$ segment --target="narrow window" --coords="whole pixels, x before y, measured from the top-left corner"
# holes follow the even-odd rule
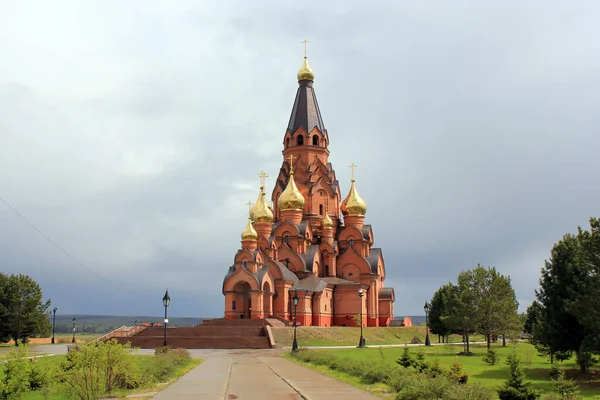
[[[323,204],[319,205],[319,213],[320,215],[324,215],[323,212],[323,205],[321,205]]]
[[[325,276],[329,276],[329,266],[326,265],[325,268]]]
[[[236,310],[236,301],[232,301],[232,310]]]
[[[349,240],[349,245],[350,247],[354,247],[354,240],[352,239]]]
[[[297,145],[300,145],[298,146],[305,144],[303,143],[303,139],[304,139],[302,135],[299,135],[297,139]]]
[[[314,135],[312,139],[312,144],[316,146],[318,146],[319,142],[319,139],[317,135]]]
[[[285,236],[284,239],[285,243],[288,244],[289,244],[290,238],[289,236]]]
[[[288,137],[286,140],[286,148],[290,147],[289,146],[290,140]]]

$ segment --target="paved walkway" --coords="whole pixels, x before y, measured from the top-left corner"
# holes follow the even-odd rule
[[[346,400],[373,400],[379,398],[361,390],[323,375],[280,357],[282,349],[270,350],[191,350],[193,357],[205,358],[204,362],[174,383],[156,395],[153,399],[166,400],[185,399],[230,400],[236,399],[243,400],[284,399],[328,400],[342,398]]]

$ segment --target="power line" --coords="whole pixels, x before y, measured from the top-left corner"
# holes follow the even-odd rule
[[[49,242],[74,261],[83,267],[87,270],[105,281],[110,283],[110,281],[102,276],[84,263],[76,258],[54,241],[50,237],[44,233],[36,226],[26,218],[18,211],[0,196],[0,201],[13,211],[13,212],[34,229]]]

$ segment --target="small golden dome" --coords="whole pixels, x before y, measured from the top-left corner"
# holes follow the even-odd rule
[[[365,216],[367,209],[367,205],[365,201],[361,198],[357,191],[355,187],[355,182],[356,181],[352,180],[351,187],[348,195],[343,201],[341,205],[341,210],[343,215],[354,216]]]
[[[327,211],[326,211],[324,216],[321,222],[321,227],[324,228],[332,228],[334,225],[332,220],[329,215]]]
[[[293,169],[290,172],[289,181],[286,188],[280,196],[278,200],[278,206],[281,211],[286,210],[303,210],[305,202],[305,200],[302,194],[298,189],[295,183]]]
[[[274,216],[273,212],[266,199],[266,195],[264,191],[264,187],[261,185],[259,197],[250,211],[250,217],[253,222],[273,222]]]
[[[253,226],[252,227],[252,222],[250,218],[248,218],[248,223],[241,235],[242,240],[257,240],[258,236],[258,235]]]
[[[297,74],[298,81],[306,80],[310,80],[313,81],[314,79],[314,73],[313,71],[308,64],[307,59],[305,56],[304,59],[303,65],[300,69]]]

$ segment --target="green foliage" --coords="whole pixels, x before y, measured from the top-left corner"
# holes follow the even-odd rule
[[[313,364],[326,366],[333,370],[344,372],[350,375],[358,377],[365,383],[384,383],[397,393],[397,399],[410,400],[429,400],[434,399],[465,400],[493,400],[493,393],[479,385],[466,386],[467,374],[461,371],[462,366],[458,363],[447,371],[443,371],[436,360],[429,364],[422,353],[417,353],[412,365],[415,369],[406,370],[395,365],[391,366],[378,360],[364,359],[337,356],[324,352],[301,350],[293,356],[303,361]],[[406,352],[408,359],[411,355]],[[398,365],[401,358],[396,361]]]
[[[513,352],[507,358],[506,362],[509,366],[510,371],[510,375],[502,387],[498,389],[497,393],[500,400],[536,400],[540,398],[540,392],[531,388],[529,383],[527,382],[525,373],[520,366],[520,362],[513,348]]]
[[[492,348],[488,348],[486,355],[483,357],[483,361],[490,365],[494,365],[498,362],[498,358],[496,350]]]
[[[430,308],[428,317],[429,319],[429,326],[431,333],[444,336],[451,334],[452,330],[447,320],[450,311],[449,308],[449,302],[452,295],[452,284],[450,283],[439,288],[434,294],[430,302]]]
[[[553,380],[554,392],[559,400],[580,400],[580,392],[578,384],[573,380],[568,378],[563,370],[559,368],[557,375]]]
[[[462,364],[458,362],[453,362],[450,366],[447,372],[447,377],[452,381],[461,384],[466,384],[468,380],[468,373],[462,370]]]
[[[404,349],[402,355],[396,362],[400,365],[405,368],[408,368],[412,366],[414,361],[412,356],[410,354],[409,350],[407,346],[404,346]]]
[[[49,300],[44,302],[41,288],[32,278],[27,275],[8,275],[0,272],[0,342],[8,342],[11,338],[16,342],[19,337],[24,344],[29,337],[46,336],[50,334],[51,327],[47,311],[51,304]]]
[[[590,218],[590,230],[584,230],[579,226],[577,235],[567,234],[552,247],[550,259],[546,261],[545,266],[542,270],[540,281],[540,289],[535,293],[540,306],[532,305],[532,316],[526,327],[532,331],[532,341],[540,353],[550,356],[551,360],[555,359],[562,360],[570,357],[575,352],[581,372],[585,373],[594,362],[592,353],[600,353],[600,309],[591,305],[600,303],[600,218]]]
[[[22,346],[10,352],[7,362],[4,365],[3,391],[0,398],[7,399],[18,399],[22,397],[24,393],[28,392],[31,388],[30,379],[32,368],[32,362],[27,358],[28,354],[28,350],[27,346]]]
[[[130,344],[121,345],[113,339],[106,342],[99,342],[93,345],[79,347],[74,351],[70,352],[67,360],[62,366],[61,380],[64,382],[67,392],[73,397],[84,400],[90,400],[105,394],[109,394],[117,388],[130,386],[136,375],[136,370],[132,355],[130,353],[131,348]]]

